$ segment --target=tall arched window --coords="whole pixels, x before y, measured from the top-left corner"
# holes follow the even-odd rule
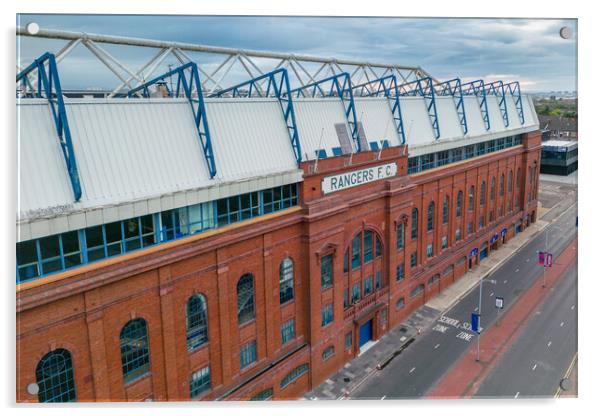
[[[508,192],[511,193],[512,193],[513,189],[513,174],[512,170],[509,171],[508,182]]]
[[[474,186],[471,186],[469,190],[469,209],[470,211],[474,210],[474,194],[475,190]]]
[[[456,215],[456,217],[460,217],[462,214],[462,205],[463,193],[462,191],[458,191],[457,196]]]
[[[446,194],[444,198],[443,209],[443,224],[447,224],[449,220],[449,196],[447,195]]]
[[[191,351],[207,343],[208,341],[208,330],[207,307],[206,298],[202,295],[198,294],[190,297],[187,303],[186,315],[187,329],[187,343],[188,351]]]
[[[502,174],[500,180],[500,196],[503,196],[505,191],[505,178],[504,174]]]
[[[254,280],[252,274],[244,274],[239,280],[237,284],[237,297],[238,321],[239,325],[254,319]]]
[[[76,401],[76,392],[73,373],[73,368],[71,354],[66,349],[57,349],[46,354],[38,363],[36,370],[36,382],[39,388],[38,395],[38,401],[47,403],[56,402],[72,402]]]
[[[433,200],[429,204],[427,214],[427,231],[432,231],[433,229],[433,225],[434,213],[435,205]]]
[[[485,181],[482,181],[480,189],[480,207],[483,207],[485,203],[486,197],[486,185]]]
[[[294,297],[294,276],[293,263],[291,259],[287,257],[281,262],[280,267],[280,304],[283,304],[293,299]]]
[[[417,239],[418,221],[418,209],[414,208],[412,211],[411,235],[411,240],[415,240]]]
[[[150,357],[148,343],[147,328],[146,321],[141,318],[137,318],[128,322],[122,329],[120,335],[120,342],[122,366],[124,381],[126,383],[138,378],[147,373],[150,369]]]
[[[495,197],[496,187],[496,181],[495,177],[492,177],[491,182],[490,199],[492,201],[493,201]]]

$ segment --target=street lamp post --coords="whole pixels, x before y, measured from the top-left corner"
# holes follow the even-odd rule
[[[478,313],[479,317],[478,321],[477,334],[477,348],[476,361],[478,362],[480,359],[480,339],[481,319],[482,297],[482,291],[483,281],[486,279],[484,278],[480,280],[479,287],[479,294]],[[489,282],[493,284],[496,284],[496,280],[490,280]]]
[[[545,251],[547,254],[548,250],[548,235],[549,231],[551,228],[559,230],[558,226],[553,225],[549,225],[546,229],[545,236]],[[544,264],[542,288],[546,288],[546,270],[548,266],[545,265],[545,261],[544,260]]]

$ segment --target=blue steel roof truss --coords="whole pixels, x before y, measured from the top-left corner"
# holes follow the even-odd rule
[[[502,117],[505,128],[509,126],[509,122],[507,108],[504,91],[503,84],[501,80],[500,80],[485,85],[486,93],[489,95],[495,95],[497,99],[498,104]]]
[[[16,76],[16,83],[21,82],[25,92],[24,97],[46,98],[50,106],[63,155],[65,160],[76,203],[80,200],[82,192],[68,121],[56,62],[55,56],[47,52],[40,57]],[[35,70],[37,70],[37,87],[35,90],[29,79],[29,75]]]
[[[468,132],[463,95],[460,78],[457,78],[446,81],[437,84],[433,87],[439,87],[439,95],[444,96],[451,96],[453,97],[460,124],[462,131],[465,136]]]
[[[354,100],[350,75],[345,72],[329,77],[290,91],[291,96],[296,95],[296,97],[333,97],[338,96],[344,106],[344,110],[348,125],[350,129],[352,138],[355,142],[359,152],[370,149],[362,149],[359,133],[358,123]]]
[[[486,130],[489,131],[491,126],[490,121],[487,102],[486,97],[486,93],[483,80],[477,80],[462,84],[463,90],[463,95],[475,95],[477,98],[482,116],[484,124]]]
[[[522,126],[524,123],[524,114],[521,94],[519,82],[515,81],[515,82],[504,84],[504,86],[509,93],[510,93],[513,98],[521,124]]]
[[[406,140],[400,103],[398,90],[396,87],[397,84],[395,75],[390,75],[385,77],[379,78],[353,87],[354,90],[359,90],[358,95],[363,96],[375,97],[382,96],[386,97],[390,101],[393,118],[396,123],[397,132],[402,141],[402,145],[406,143]]]
[[[436,107],[435,94],[431,77],[425,77],[420,79],[396,86],[400,92],[400,95],[405,96],[422,96],[425,100],[425,102],[430,119],[434,134],[436,139],[440,139],[440,132],[438,116]]]
[[[301,163],[302,155],[291,92],[289,79],[287,70],[283,68],[278,69],[232,87],[214,93],[209,97],[222,97],[227,96],[234,97],[268,97],[273,96],[278,99],[287,128],[293,150],[297,163]],[[267,82],[267,87],[265,91],[262,90],[261,84]]]
[[[180,97],[181,93],[189,100],[195,121],[195,123],[201,144],[208,166],[210,177],[214,178],[217,172],[214,155],[211,142],[211,137],[204,104],[200,78],[197,65],[193,62],[189,62],[128,91],[127,96],[133,98],[135,93],[142,92],[142,96],[146,98],[150,97],[149,87],[155,84],[164,83],[170,97]],[[165,81],[173,76],[177,76],[176,89],[175,93],[169,90]],[[196,90],[196,97],[192,94]],[[187,78],[187,72],[189,72],[189,76]]]

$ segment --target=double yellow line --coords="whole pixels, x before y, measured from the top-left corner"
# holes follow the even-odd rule
[[[578,353],[575,353],[570,365],[567,370],[563,378],[564,379],[568,378],[573,369],[574,366],[577,359],[577,357]],[[559,386],[554,397],[557,398],[559,397],[562,391],[562,390]]]

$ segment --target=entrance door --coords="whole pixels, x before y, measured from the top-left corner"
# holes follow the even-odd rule
[[[485,247],[486,248],[481,248],[479,258],[481,261],[486,258],[488,253],[487,252],[487,248]]]
[[[360,326],[359,343],[360,348],[369,341],[372,340],[372,320],[369,320],[369,321]]]
[[[469,258],[469,267],[467,268],[472,269],[472,258]]]

